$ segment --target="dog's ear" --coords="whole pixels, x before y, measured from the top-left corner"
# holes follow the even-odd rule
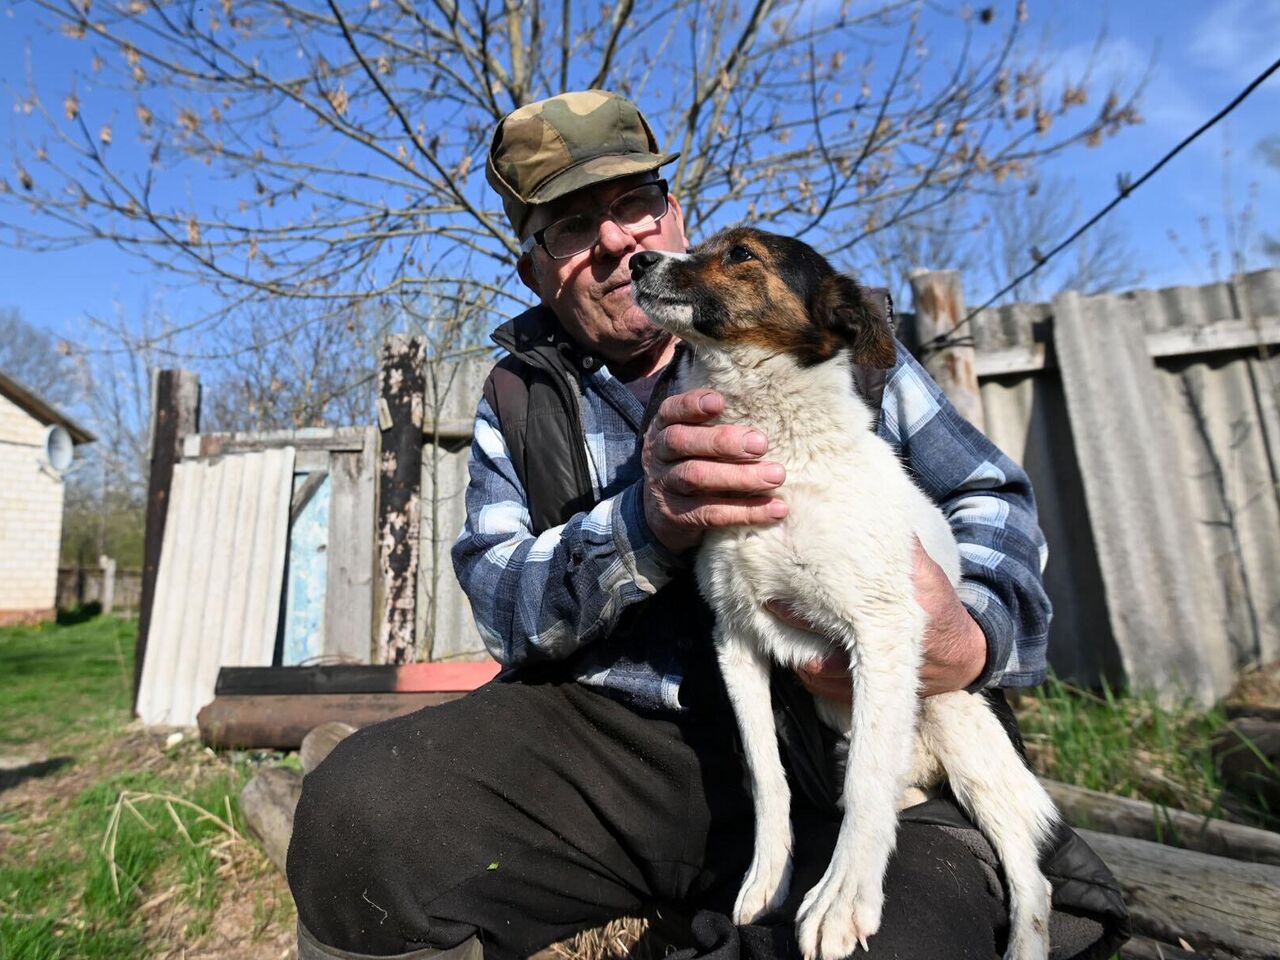
[[[817,291],[812,309],[814,321],[826,331],[844,341],[848,346],[856,363],[880,369],[891,369],[896,363],[896,349],[892,323],[886,313],[874,308],[865,291],[848,275],[836,273],[823,279]]]

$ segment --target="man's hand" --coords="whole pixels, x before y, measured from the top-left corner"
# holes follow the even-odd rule
[[[707,424],[723,411],[723,398],[712,390],[696,389],[664,399],[646,433],[642,456],[645,477],[644,504],[646,521],[658,542],[676,554],[698,545],[707,528],[774,523],[787,515],[787,504],[768,495],[786,479],[783,465],[759,460],[769,446],[766,438],[757,430],[744,426]]]
[[[986,641],[981,629],[968,613],[942,569],[929,556],[917,540],[914,547],[913,574],[916,596],[927,617],[921,669],[921,695],[927,696],[964,689],[979,676],[986,662]],[[842,652],[832,657],[813,661],[796,671],[804,685],[813,695],[848,703],[852,696],[848,657]],[[771,601],[767,608],[781,619],[801,629],[815,630],[814,626],[777,601]]]

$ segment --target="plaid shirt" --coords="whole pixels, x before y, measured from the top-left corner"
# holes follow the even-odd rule
[[[488,650],[502,665],[511,666],[575,655],[578,681],[604,688],[644,706],[677,708],[682,671],[678,657],[659,651],[639,657],[613,643],[610,633],[625,608],[654,594],[686,565],[655,541],[643,518],[640,451],[643,407],[626,387],[601,366],[582,378],[582,421],[596,501],[594,508],[535,536],[523,490],[492,407],[482,398],[476,417],[466,501],[466,523],[453,548],[454,566]],[[893,446],[921,488],[946,513],[959,545],[963,571],[957,594],[982,629],[989,649],[985,669],[971,688],[1032,685],[1044,678],[1050,606],[1040,577],[1048,552],[1039,524],[1027,474],[957,413],[940,389],[900,344],[897,362],[886,381],[877,433]]]

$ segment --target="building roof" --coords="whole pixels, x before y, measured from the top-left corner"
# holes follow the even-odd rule
[[[97,437],[51,405],[28,388],[0,372],[0,394],[46,425],[59,425],[67,430],[76,445],[95,441]]]

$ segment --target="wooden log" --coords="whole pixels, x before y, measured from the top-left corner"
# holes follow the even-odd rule
[[[1134,839],[1080,829],[1079,834],[1110,867],[1121,885],[1136,934],[1171,944],[1184,939],[1194,951],[1215,959],[1264,960],[1280,957],[1280,867],[1242,862]]]
[[[915,312],[915,338],[921,350],[921,362],[961,415],[981,431],[985,431],[985,418],[978,383],[976,362],[971,329],[956,330],[965,317],[964,299],[960,272],[955,270],[933,271],[916,269],[909,274]],[[954,336],[955,340],[944,345],[932,342],[937,338]]]
[[[376,630],[374,613],[376,461],[377,430],[370,426],[364,438],[364,445],[359,452],[332,452],[329,456],[332,487],[330,505],[327,578],[325,596],[325,654],[356,663],[370,663],[375,661]]]
[[[1121,960],[1208,960],[1205,954],[1186,950],[1182,947],[1160,942],[1144,937],[1134,937],[1123,945],[1120,951]]]
[[[1068,821],[1074,825],[1113,834],[1162,843],[1234,859],[1280,866],[1280,834],[1191,813],[1183,810],[1112,795],[1042,778],[1041,782]]]
[[[299,757],[304,774],[309,774],[325,759],[335,746],[357,729],[350,724],[338,721],[330,721],[319,726],[307,733],[302,742],[299,753]]]
[[[180,456],[185,435],[199,432],[200,391],[198,374],[182,370],[160,370],[153,373],[151,395],[150,454],[144,535],[144,560],[138,629],[135,650],[133,706],[136,710],[151,621],[161,550],[163,544],[174,465]]]
[[[1215,738],[1212,748],[1213,755],[1223,782],[1246,798],[1252,801],[1261,800],[1270,811],[1280,810],[1280,722],[1256,717],[1239,717],[1229,722]]]
[[[444,693],[330,694],[295,696],[219,696],[200,710],[197,720],[202,742],[214,748],[298,749],[307,733],[324,723],[336,720],[348,723],[357,728],[453,700],[465,695],[457,692]]]
[[[249,833],[259,840],[269,860],[283,873],[297,804],[302,789],[302,775],[295,770],[284,768],[269,768],[261,770],[253,776],[241,791],[240,800],[241,810]]]
[[[425,390],[425,351],[422,339],[398,335],[388,337],[382,348],[379,409],[380,443],[378,478],[378,563],[382,603],[378,637],[378,659],[386,663],[404,664],[416,660],[416,604],[420,530],[420,501]]]
[[[468,692],[491,680],[499,671],[499,665],[493,661],[479,662],[453,661],[399,665],[336,665],[309,667],[224,667],[220,669],[215,690],[216,696],[257,695],[419,692]]]

